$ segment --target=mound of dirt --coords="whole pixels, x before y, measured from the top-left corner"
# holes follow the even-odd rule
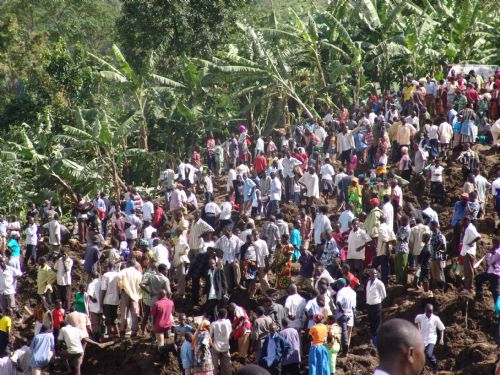
[[[391,285],[388,289],[388,297],[384,303],[384,319],[398,317],[413,320],[418,313],[422,313],[426,303],[434,303],[436,314],[441,317],[446,327],[445,336],[445,345],[436,347],[435,353],[440,362],[441,374],[485,375],[491,373],[497,352],[495,342],[498,329],[489,292],[485,294],[485,302],[476,302],[463,296],[457,289],[458,285],[449,283],[446,294],[437,290],[431,299],[423,298],[418,290],[406,289],[399,285]],[[123,375],[152,374],[181,374],[175,355],[169,354],[167,364],[158,356],[156,347],[150,337],[139,337],[132,340],[128,339],[119,340],[106,349],[99,349],[90,345],[87,349],[83,366],[83,374],[90,375],[118,374]],[[377,364],[376,350],[370,343],[369,329],[364,302],[365,296],[361,291],[358,295],[358,314],[352,337],[350,355],[345,359],[338,359],[337,374],[370,375]],[[453,214],[453,205],[460,193],[463,184],[460,166],[449,161],[445,171],[447,199],[433,207],[439,213],[442,229],[449,241],[451,237],[450,221]],[[36,289],[35,285],[36,273],[35,268],[30,268],[20,284],[17,298],[19,306],[27,305],[31,306],[35,303]],[[490,248],[495,222],[493,204],[490,199],[487,205],[487,214],[485,219],[478,222],[478,228],[483,235],[482,242],[479,247],[479,257]],[[479,153],[484,174],[490,181],[500,167],[500,158],[487,146],[478,145],[474,147]],[[33,335],[33,321],[23,309],[23,323],[15,325],[16,344],[29,344]],[[404,199],[417,204],[428,194],[428,187],[412,183],[406,190]],[[200,308],[190,305],[189,284],[186,300],[175,300],[176,313],[184,312],[189,316],[201,315]],[[299,218],[299,208],[291,203],[282,206],[282,212],[288,223]],[[255,310],[257,303],[248,299],[245,293],[238,293],[232,296],[233,301],[243,306],[249,311]],[[215,183],[217,202],[222,202],[225,195],[225,178],[216,178]],[[75,287],[85,278],[80,262],[75,261],[73,283]],[[68,249],[69,254],[75,260],[83,258],[84,249],[78,248]],[[233,359],[233,367],[235,371],[247,361],[252,361],[253,357],[243,359]],[[301,374],[307,373],[307,356],[303,355]],[[331,201],[330,212],[335,214],[337,206]],[[293,271],[297,272],[298,268],[295,264]],[[41,253],[48,251],[42,247]],[[274,278],[270,275],[271,283]],[[482,265],[477,271],[481,271]]]

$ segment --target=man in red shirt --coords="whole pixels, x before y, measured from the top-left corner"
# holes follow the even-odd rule
[[[158,295],[158,299],[154,305],[151,311],[151,315],[153,319],[153,331],[156,337],[159,349],[165,345],[164,333],[169,331],[172,326],[172,320],[171,318],[174,311],[174,305],[173,301],[167,298],[167,293],[165,290],[161,290]]]
[[[466,97],[469,104],[473,104],[472,105],[474,109],[477,108],[477,104],[479,100],[479,96],[478,93],[472,84],[467,84],[467,86]]]
[[[58,339],[59,331],[61,327],[61,322],[64,321],[65,315],[65,311],[62,307],[62,301],[59,299],[55,301],[55,306],[53,310],[52,311],[52,321],[53,329],[52,331],[54,336],[55,348],[57,352],[57,343]]]
[[[342,267],[342,272],[345,278],[350,280],[350,285],[349,285],[354,291],[360,284],[360,283],[359,279],[350,272],[350,267],[348,264],[344,264]]]
[[[257,156],[255,158],[253,163],[254,169],[257,174],[259,174],[266,169],[267,165],[267,161],[265,157],[262,153],[259,152]]]

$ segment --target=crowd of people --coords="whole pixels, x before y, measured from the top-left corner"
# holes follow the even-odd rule
[[[391,361],[410,347],[418,348],[411,374],[419,374],[426,360],[432,371],[439,369],[433,347],[444,344],[444,325],[428,303],[412,324],[398,320],[383,323],[383,302],[388,296],[388,287],[397,284],[417,290],[426,299],[445,292],[452,281],[468,297],[482,299],[487,282],[495,306],[500,290],[500,238],[496,230],[492,246],[482,254],[478,251],[486,237],[478,231],[478,221],[494,215],[497,230],[500,218],[500,171],[487,170],[476,144],[482,143],[498,149],[500,137],[499,102],[500,72],[487,81],[472,71],[465,76],[453,74],[438,83],[432,76],[416,81],[410,76],[400,91],[371,96],[363,105],[328,110],[324,117],[297,123],[293,128],[275,129],[272,135],[251,134],[245,125],[223,139],[209,135],[206,144],[161,173],[163,196],[145,197],[132,187],[112,202],[102,192],[94,197],[77,196],[69,224],[60,223],[61,214],[48,200],[39,211],[34,203],[26,212],[26,221],[0,216],[0,268],[0,355],[9,360],[3,365],[38,375],[45,369],[53,369],[56,358],[67,364],[68,371],[79,374],[87,344],[101,347],[120,339],[151,336],[163,361],[173,356],[185,374],[232,374],[234,360],[256,364],[239,370],[276,374],[292,374],[307,368],[311,375],[335,374],[337,358],[348,357],[352,335],[371,336],[371,343],[379,350],[380,366],[375,374],[399,374]],[[36,275],[37,302],[21,311],[15,297],[26,273]],[[29,347],[16,348],[12,330],[26,322],[23,312],[33,316],[34,337]],[[369,332],[353,331],[358,320],[358,305],[366,312]],[[451,190],[451,167],[460,164],[460,191]],[[439,216],[448,201],[454,206],[451,222],[446,222]],[[396,339],[403,341],[398,352],[391,347]],[[449,241],[442,231],[452,229]],[[75,271],[82,268],[76,284]]]

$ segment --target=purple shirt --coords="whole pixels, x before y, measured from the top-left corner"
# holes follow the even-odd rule
[[[487,271],[489,273],[494,274],[499,277],[500,277],[500,246],[497,246],[493,254],[491,253],[490,252],[487,256],[487,262],[488,266]]]
[[[295,363],[300,363],[301,359],[300,351],[300,347],[301,347],[299,334],[295,328],[287,328],[279,332],[281,336],[290,344],[291,348],[287,355],[283,359],[282,365],[294,364]]]
[[[313,254],[309,251],[305,251],[305,253],[300,257],[299,262],[301,266],[300,270],[299,275],[306,278],[311,278],[313,277],[314,265],[314,258]]]

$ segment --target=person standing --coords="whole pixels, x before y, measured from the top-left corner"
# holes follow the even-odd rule
[[[208,263],[209,265],[209,269],[205,277],[205,286],[206,302],[204,307],[204,311],[207,316],[214,318],[215,314],[215,310],[221,306],[228,290],[225,275],[223,270],[217,267],[214,259],[209,259]]]
[[[260,359],[259,361],[260,365],[269,371],[273,375],[281,375],[282,361],[291,349],[290,344],[277,332],[277,328],[275,324],[271,324],[269,327],[269,332],[264,341],[260,355]]]
[[[63,306],[66,310],[70,308],[71,302],[71,286],[72,282],[71,277],[71,273],[73,265],[73,261],[62,248],[59,256],[54,265],[54,268],[56,272],[56,283],[57,287],[58,297],[62,302]]]
[[[313,224],[314,238],[314,243],[317,245],[321,245],[322,241],[322,237],[325,232],[332,232],[332,228],[330,220],[327,216],[328,209],[325,205],[319,208],[319,213],[316,217]]]
[[[256,192],[256,184],[252,179],[248,177],[247,173],[243,173],[243,182],[244,180],[243,187],[243,209],[242,214],[250,216],[251,212],[252,204],[255,198]]]
[[[373,263],[373,267],[377,268],[379,265],[381,268],[381,279],[385,285],[388,285],[389,277],[389,256],[391,252],[390,246],[396,239],[396,237],[391,226],[390,228],[386,223],[384,215],[380,219],[380,224],[378,232],[378,238],[377,245],[376,256]]]
[[[291,348],[287,354],[283,357],[282,366],[282,371],[283,375],[295,375],[299,374],[300,370],[301,354],[301,344],[299,332],[295,328],[289,327],[289,323],[288,319],[284,319],[282,323],[282,329],[280,332],[281,336],[290,344]]]
[[[7,346],[11,343],[11,339],[12,321],[10,316],[12,311],[8,308],[7,310],[0,312],[0,357],[4,357],[6,353]]]
[[[227,318],[227,310],[221,307],[218,311],[218,319],[210,324],[210,333],[213,345],[211,350],[214,369],[213,370],[213,375],[231,375],[232,372],[230,350],[230,345],[229,341],[232,329],[231,323]]]
[[[58,336],[57,340],[65,343],[67,350],[67,358],[68,368],[72,374],[79,375],[81,374],[81,366],[83,361],[84,349],[82,343],[82,333],[80,329],[72,326],[63,320],[60,324],[61,327]]]
[[[16,305],[16,300],[15,300],[17,280],[22,274],[22,272],[16,268],[9,266],[3,256],[0,256],[0,302],[1,312],[4,314],[15,309]]]
[[[280,181],[275,172],[274,171],[270,173],[271,180],[270,189],[270,195],[269,197],[270,201],[267,210],[267,216],[271,215],[275,215],[280,212],[280,208],[279,210],[282,193],[282,186]]]
[[[365,230],[359,227],[359,220],[355,218],[351,223],[351,230],[348,237],[347,241],[348,245],[347,258],[347,263],[354,274],[359,278],[361,278],[363,273],[365,257],[365,247],[371,240],[370,236],[366,232]]]
[[[500,293],[499,291],[500,283],[500,236],[495,236],[493,239],[493,245],[487,256],[486,260],[487,264],[485,271],[481,274],[477,275],[475,282],[476,284],[476,299],[481,300],[483,299],[483,285],[485,281],[489,281],[489,288],[492,294],[494,305]]]
[[[289,322],[288,327],[293,328],[300,332],[303,326],[306,319],[305,314],[305,307],[307,302],[297,291],[297,286],[292,283],[288,289],[288,296],[286,299],[284,306],[286,310]]]
[[[32,369],[32,375],[41,375],[44,367],[48,366],[54,354],[55,350],[55,343],[54,338],[52,334],[49,330],[47,326],[43,325],[42,326],[39,333],[35,335],[31,344],[30,343],[30,347],[32,354],[30,362],[30,366]]]
[[[223,231],[223,235],[215,242],[215,248],[221,250],[223,254],[223,267],[227,284],[228,290],[232,290],[234,288],[239,286],[241,277],[240,269],[238,261],[241,246],[243,243],[238,237],[233,234],[231,226],[226,226]]]
[[[101,303],[105,319],[108,335],[113,335],[118,336],[119,332],[117,323],[116,323],[119,301],[120,303],[120,290],[118,284],[118,277],[119,273],[114,269],[114,265],[112,263],[108,263],[107,268],[107,272],[102,276],[101,285]]]
[[[378,279],[378,271],[373,268],[370,271],[370,278],[367,283],[366,288],[366,299],[368,319],[370,327],[372,345],[377,346],[377,334],[382,318],[382,302],[387,296],[384,283]]]
[[[158,292],[158,298],[151,309],[151,315],[153,319],[153,331],[155,335],[157,342],[158,348],[164,347],[165,343],[165,339],[164,335],[167,331],[167,338],[169,330],[172,328],[172,315],[174,312],[174,302],[168,298],[167,291],[163,289]]]
[[[314,206],[316,201],[320,199],[319,190],[319,178],[316,172],[314,167],[309,167],[307,172],[298,180],[298,183],[306,188],[307,205],[310,209]]]
[[[311,345],[309,351],[309,357],[308,361],[309,367],[309,374],[314,375],[330,375],[330,365],[329,354],[325,344],[328,334],[328,327],[322,323],[324,316],[320,313],[315,313],[313,317],[314,325],[309,330],[309,335],[311,338]]]
[[[465,278],[464,283],[464,287],[467,292],[472,293],[473,289],[474,269],[474,264],[476,253],[477,241],[481,240],[481,236],[474,225],[473,225],[468,217],[464,216],[462,219],[463,230],[462,247],[460,254],[463,259],[464,274]]]
[[[93,339],[96,342],[100,342],[101,336],[101,331],[103,323],[103,311],[101,302],[100,298],[101,294],[101,282],[100,275],[96,273],[92,275],[93,280],[88,284],[87,288],[88,304],[88,308],[90,317],[91,327]]]
[[[61,226],[59,222],[59,214],[55,213],[52,220],[42,226],[47,229],[48,229],[49,233],[49,242],[51,249],[53,253],[58,253],[61,245]]]
[[[118,284],[122,292],[121,294],[120,307],[121,316],[120,323],[120,336],[124,337],[127,326],[127,315],[130,311],[131,319],[131,326],[132,336],[136,336],[138,329],[138,320],[140,293],[140,284],[142,280],[142,274],[136,268],[136,263],[135,259],[130,259],[127,263],[127,267],[119,272],[118,277]]]
[[[440,331],[439,345],[444,345],[444,333],[445,327],[441,320],[438,316],[433,314],[433,305],[428,303],[425,307],[425,313],[416,316],[415,321],[420,331],[425,347],[425,356],[427,361],[430,362],[433,372],[436,373],[438,368],[438,362],[433,353],[438,338],[437,331]]]
[[[35,222],[35,218],[32,216],[28,216],[28,225],[24,231],[25,237],[26,251],[23,262],[24,269],[26,269],[30,260],[34,266],[36,263],[36,252],[38,241],[38,226]]]

